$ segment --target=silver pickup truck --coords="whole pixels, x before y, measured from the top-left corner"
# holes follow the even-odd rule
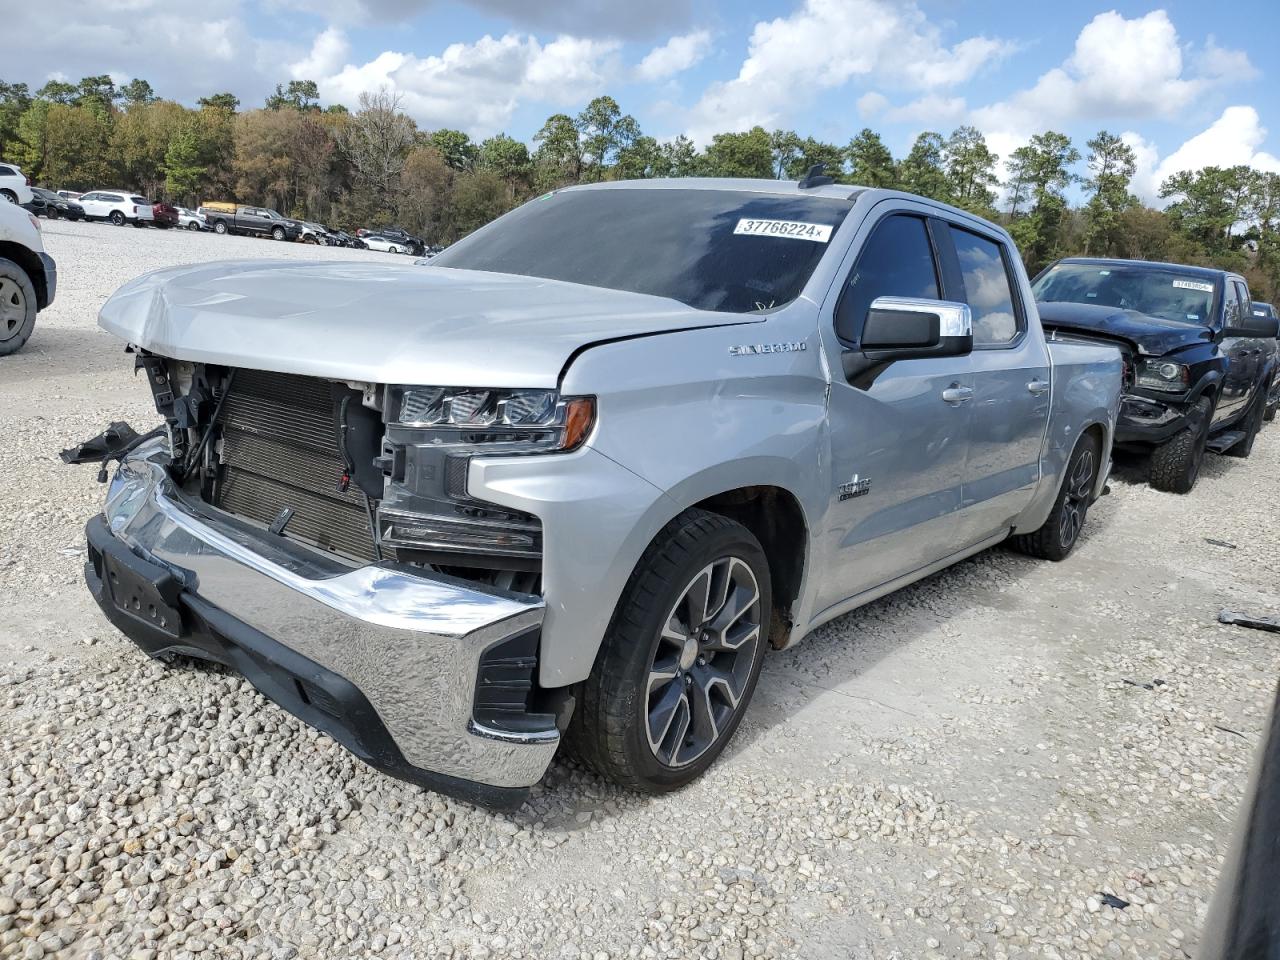
[[[123,424],[69,455],[74,462],[119,460],[103,514],[88,522],[88,585],[107,616],[150,655],[207,657],[242,673],[267,696],[385,772],[489,805],[517,805],[546,770],[562,741],[606,777],[642,791],[666,791],[690,782],[715,761],[743,717],[767,650],[789,647],[822,623],[1003,540],[1044,559],[1065,558],[1107,479],[1123,369],[1117,349],[1083,340],[1046,342],[1017,250],[1003,229],[959,210],[902,193],[834,184],[818,175],[802,181],[692,180],[611,183],[553,191],[502,217],[421,266],[362,262],[216,263],[158,271],[126,284],[102,307],[100,325],[132,346],[166,424],[139,437]]]

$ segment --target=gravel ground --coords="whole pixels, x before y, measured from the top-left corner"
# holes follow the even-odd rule
[[[692,788],[659,799],[626,795],[564,759],[516,815],[493,815],[378,775],[223,671],[152,664],[102,619],[81,583],[82,525],[101,503],[94,467],[63,467],[56,452],[117,419],[154,422],[150,401],[119,344],[95,328],[96,308],[120,283],[151,267],[237,256],[354,259],[387,254],[60,222],[45,226],[46,245],[61,267],[59,294],[23,353],[0,362],[0,754],[0,957],[192,958],[373,956],[414,958],[817,957],[1191,957],[1280,664],[1280,646],[1268,634],[1215,624],[1220,606],[1276,613],[1280,567],[1276,538],[1280,428],[1269,428],[1248,461],[1211,457],[1194,495],[1165,496],[1143,486],[1138,468],[1125,468],[1093,512],[1080,550],[1056,566],[995,549],[831,624],[797,648],[767,660],[753,707],[725,758]]]

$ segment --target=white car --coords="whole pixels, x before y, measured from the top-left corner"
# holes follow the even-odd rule
[[[138,227],[145,226],[153,220],[152,202],[148,199],[125,190],[103,189],[83,194],[78,201],[84,209],[86,219],[108,220],[118,226],[129,222]]]
[[[178,213],[179,227],[191,230],[207,230],[208,226],[207,221],[204,215],[184,207],[176,207]]]
[[[388,252],[396,254],[407,253],[408,251],[407,245],[376,234],[368,234],[361,238],[365,243],[368,249]]]
[[[44,251],[39,224],[35,216],[19,206],[0,202],[0,316],[0,357],[14,353],[27,341],[35,324],[37,312],[48,306],[54,298],[57,277],[55,261]]]
[[[29,180],[16,165],[0,161],[0,199],[12,203],[21,205],[31,203],[33,198]]]

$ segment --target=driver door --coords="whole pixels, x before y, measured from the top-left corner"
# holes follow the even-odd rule
[[[820,610],[921,568],[955,551],[957,512],[960,506],[973,410],[973,378],[968,357],[899,359],[869,379],[844,377],[838,356],[833,364],[829,416],[832,502],[825,525],[827,563],[819,595]],[[855,347],[872,301],[887,296],[942,300],[942,289],[929,218],[909,210],[895,210],[875,222],[844,282],[834,314],[836,334],[845,348]]]

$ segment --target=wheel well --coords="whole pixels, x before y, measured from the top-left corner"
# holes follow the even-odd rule
[[[8,259],[19,265],[28,275],[35,289],[38,309],[42,309],[48,305],[48,287],[43,263],[37,255],[26,247],[15,242],[0,241],[0,258]]]
[[[808,537],[803,512],[795,496],[783,488],[772,486],[748,486],[719,493],[693,506],[726,516],[746,526],[760,542],[769,562],[773,604],[770,642],[776,649],[785,646],[791,630],[793,606],[798,598],[803,578]]]

